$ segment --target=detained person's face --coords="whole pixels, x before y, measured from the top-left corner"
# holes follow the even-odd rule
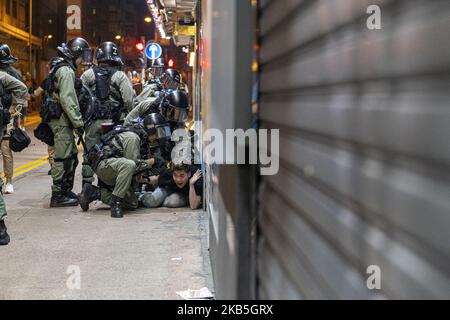
[[[175,183],[177,186],[177,187],[181,189],[185,187],[188,182],[191,174],[183,171],[175,171],[173,174],[173,178]]]

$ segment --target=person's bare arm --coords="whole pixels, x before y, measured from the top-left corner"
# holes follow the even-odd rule
[[[200,179],[202,174],[200,170],[197,170],[197,171],[190,180],[190,184],[189,199],[190,209],[195,210],[199,208],[201,204],[201,196],[196,195],[195,187],[195,183]]]
[[[34,92],[32,96],[34,97],[32,98],[38,98],[42,96],[44,92],[44,89],[40,87],[38,87]]]

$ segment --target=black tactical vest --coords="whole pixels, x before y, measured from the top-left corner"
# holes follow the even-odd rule
[[[46,88],[42,88],[51,96],[54,92],[59,94],[59,90],[56,87],[56,74],[59,69],[66,66],[71,68],[73,71],[74,69],[73,65],[66,61],[63,61],[55,66],[51,71],[49,75],[48,82],[46,79],[45,84]]]
[[[136,125],[132,126],[117,126],[112,130],[101,137],[101,140],[104,145],[110,145],[115,138],[122,133],[127,132],[132,132],[136,134],[140,137],[141,141],[141,144],[145,142],[147,138],[147,134],[143,127],[139,125]]]
[[[122,110],[124,106],[123,100],[120,93],[120,89],[112,82],[112,78],[119,69],[112,67],[105,67],[95,66],[92,68],[95,77],[94,100],[94,111],[93,120],[99,120],[112,119],[115,124],[119,123]]]
[[[109,68],[94,66],[93,70],[95,77],[95,95],[98,99],[102,100],[106,100],[112,96],[116,100],[121,103],[121,99],[119,91],[112,83],[112,78],[118,70],[117,68]]]

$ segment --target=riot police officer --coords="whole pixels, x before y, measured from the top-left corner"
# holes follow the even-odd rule
[[[2,132],[4,141],[2,145],[3,153],[3,159],[6,182],[6,187],[5,192],[8,194],[14,193],[14,190],[12,182],[13,172],[13,156],[8,143],[9,137],[8,132]],[[0,44],[0,69],[20,81],[25,83],[24,79],[13,65],[19,60],[13,56],[10,47],[6,44]],[[6,94],[3,98],[3,106],[5,113],[5,117],[9,116],[6,113],[10,110],[11,106],[15,105],[14,114],[16,119],[20,119],[20,116],[26,114],[27,108],[22,105],[18,105],[13,103],[13,96],[10,94]]]
[[[167,69],[160,78],[161,88],[162,86],[162,91],[155,92],[153,96],[149,97],[138,104],[128,115],[125,119],[124,125],[131,125],[135,119],[144,117],[149,114],[154,113],[160,112],[162,105],[166,103],[166,97],[174,91],[178,91],[178,87],[180,86],[181,82],[181,76],[179,72],[174,69]]]
[[[4,115],[7,116],[8,110],[3,111],[2,99],[9,95],[12,95],[18,105],[22,106],[26,106],[27,104],[28,93],[25,84],[14,77],[5,72],[0,70],[0,125],[2,128],[0,130],[0,142],[2,139],[3,133],[3,129],[6,125],[8,121],[4,119]],[[7,214],[5,203],[1,192],[1,188],[3,184],[2,178],[0,180],[0,245],[6,245],[10,242],[10,238],[7,232],[7,229],[4,220]],[[5,56],[5,54],[0,51],[0,56]]]
[[[99,200],[106,204],[111,204],[111,218],[123,218],[123,210],[135,210],[138,206],[138,200],[132,187],[133,177],[135,173],[143,170],[152,168],[155,163],[155,158],[142,160],[141,151],[143,145],[147,143],[149,135],[151,131],[142,126],[128,127],[118,126],[108,133],[102,136],[102,147],[98,145],[90,150],[89,155],[89,161],[99,179],[101,187],[96,187],[89,184],[85,184],[80,195],[80,205],[83,211],[87,211],[91,202]]]
[[[148,77],[149,75],[149,80],[145,84],[143,90],[140,95],[135,99],[138,104],[149,98],[155,97],[157,92],[159,92],[163,89],[162,85],[160,81],[160,77],[162,76],[165,71],[165,63],[163,58],[159,58],[153,62],[153,64],[147,71]]]
[[[79,65],[88,62],[84,59],[90,55],[90,48],[88,42],[81,38],[74,38],[66,44],[64,42],[58,49],[58,55],[62,58],[61,62],[57,63],[50,76],[51,77],[50,102],[48,110],[49,125],[54,135],[55,149],[55,164],[51,171],[53,181],[50,207],[78,206],[78,197],[72,191],[74,183],[75,171],[78,164],[78,151],[75,143],[74,132],[81,137],[84,132],[84,125],[81,114],[76,91],[76,77],[75,73]]]
[[[169,143],[171,138],[172,133],[169,124],[166,120],[161,114],[157,113],[153,113],[145,117],[143,124],[148,134],[148,149],[146,149],[146,154],[142,155],[144,159],[147,158],[155,158],[155,164],[153,168],[152,172],[158,175],[157,170],[166,166],[171,161],[170,156],[170,147]]]
[[[101,132],[101,125],[104,123],[112,123],[119,124],[123,119],[134,107],[135,94],[131,83],[125,73],[120,70],[123,64],[118,48],[113,42],[104,42],[96,49],[96,55],[97,65],[86,71],[81,77],[82,82],[91,90],[95,101],[91,112],[85,116],[85,138],[87,150],[89,150],[100,142]],[[82,171],[83,180],[83,184],[94,182],[94,173],[85,160]]]
[[[176,70],[171,68],[166,70],[160,78],[160,81],[164,90],[167,91],[173,90],[178,90],[180,85],[181,85],[182,79],[181,74]]]
[[[0,70],[4,71],[18,80],[24,83],[25,83],[24,79],[23,78],[20,74],[13,66],[18,60],[17,58],[13,56],[10,47],[6,44],[0,44]]]

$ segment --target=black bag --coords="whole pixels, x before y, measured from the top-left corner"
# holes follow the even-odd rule
[[[50,146],[54,146],[55,142],[54,141],[54,134],[50,127],[47,123],[41,123],[34,131],[34,135],[36,138]]]
[[[15,152],[20,152],[22,151],[30,145],[31,141],[30,137],[28,136],[26,132],[16,127],[11,130],[9,144],[11,150]]]

